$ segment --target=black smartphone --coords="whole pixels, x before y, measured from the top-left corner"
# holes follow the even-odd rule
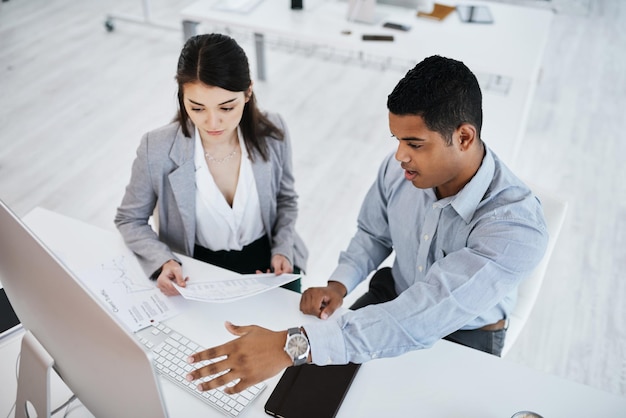
[[[5,336],[21,328],[21,322],[17,316],[11,305],[5,292],[4,288],[0,288],[0,340]]]
[[[391,22],[385,22],[382,27],[403,31],[409,31],[412,27],[409,25]]]
[[[394,39],[395,38],[391,35],[383,35],[367,34],[363,34],[362,36],[362,40],[365,41],[393,41]]]

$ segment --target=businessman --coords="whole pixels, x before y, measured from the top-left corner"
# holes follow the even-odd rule
[[[361,363],[377,358],[397,356],[409,351],[427,348],[443,338],[496,355],[500,355],[506,332],[506,319],[515,304],[518,285],[543,258],[547,243],[547,232],[540,203],[532,193],[498,158],[481,139],[482,113],[482,95],[476,78],[462,62],[433,55],[419,63],[405,75],[388,97],[389,125],[392,136],[397,140],[397,150],[382,161],[377,178],[366,195],[359,214],[357,230],[325,287],[306,289],[299,304],[302,312],[326,319],[342,304],[345,296],[373,272],[368,291],[357,300],[352,309],[337,319],[300,324],[285,331],[272,331],[255,325],[239,326],[227,323],[226,327],[237,338],[223,345],[197,353],[188,359],[191,363],[226,355],[223,360],[194,370],[186,378],[192,380],[226,371],[217,378],[199,384],[199,390],[210,390],[235,380],[237,384],[226,390],[232,394],[276,374],[288,366],[311,362],[319,365]],[[392,251],[396,253],[392,267],[376,270]]]

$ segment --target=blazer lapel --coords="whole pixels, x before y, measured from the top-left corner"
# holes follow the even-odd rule
[[[176,208],[167,208],[174,209],[180,214],[183,224],[185,235],[185,240],[188,254],[193,255],[196,225],[195,221],[195,177],[194,150],[195,144],[194,139],[185,137],[180,130],[179,130],[170,152],[170,158],[178,167],[170,173],[168,177],[172,191],[174,195]]]
[[[264,161],[258,153],[252,163],[252,168],[254,175],[257,189],[259,197],[260,207],[264,228],[271,242],[271,236],[272,224],[270,221],[272,214],[270,213],[272,209],[271,201],[273,194],[272,169],[271,165],[269,161]]]

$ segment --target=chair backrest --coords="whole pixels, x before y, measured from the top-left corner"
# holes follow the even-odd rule
[[[519,286],[517,303],[509,317],[508,329],[506,335],[505,344],[501,355],[504,357],[509,351],[517,339],[528,318],[537,298],[540,289],[556,242],[562,227],[567,209],[567,202],[562,201],[551,196],[549,192],[544,191],[537,187],[531,185],[531,188],[535,194],[541,201],[549,235],[548,245],[544,256],[542,260],[530,276],[525,279]]]

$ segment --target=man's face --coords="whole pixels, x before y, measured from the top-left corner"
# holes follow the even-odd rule
[[[458,132],[453,133],[453,145],[448,145],[442,135],[434,131],[429,130],[421,117],[413,115],[396,115],[389,112],[389,124],[391,133],[398,141],[398,146],[395,156],[405,171],[405,179],[410,180],[415,187],[422,189],[435,188],[440,198],[446,197],[456,194],[467,181],[463,176],[465,162],[460,147],[454,146],[459,144]]]

